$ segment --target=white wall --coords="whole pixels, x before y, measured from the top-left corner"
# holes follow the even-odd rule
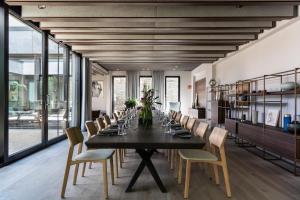
[[[191,73],[192,89],[190,93],[191,95],[191,106],[195,98],[194,90],[194,83],[197,81],[205,78],[206,80],[206,87],[209,87],[209,82],[213,77],[213,65],[211,64],[202,64],[193,70]],[[206,111],[206,118],[209,119],[210,119],[211,115],[210,108],[211,110],[211,106],[209,101],[211,100],[211,96],[209,95],[205,98],[207,98]],[[207,91],[206,94],[209,94]]]
[[[242,47],[240,51],[232,54],[226,58],[219,61],[213,64],[216,79],[219,84],[232,83],[238,80],[242,80],[250,78],[254,78],[262,75],[291,70],[300,66],[300,17],[291,20],[280,22],[276,28],[261,35],[258,40]],[[283,102],[284,102],[282,114],[288,113],[294,115],[294,103],[292,98],[284,97]],[[280,90],[280,80],[279,80],[266,83],[268,91],[275,90]],[[259,117],[259,121],[263,122],[263,109],[262,105],[258,105]],[[279,105],[267,105],[267,111],[272,108],[279,109]],[[259,90],[263,90],[263,83],[258,83]],[[298,115],[300,109],[298,107]],[[288,81],[287,79],[282,81]],[[267,100],[273,100],[272,98]]]
[[[237,80],[242,80],[276,72],[279,72],[292,69],[300,66],[300,19],[299,17],[292,20],[280,22],[278,27],[260,36],[260,39],[242,48],[236,53],[214,64],[216,80],[222,83],[231,83]]]

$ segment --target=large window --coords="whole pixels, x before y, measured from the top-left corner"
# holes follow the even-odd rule
[[[55,42],[51,38],[48,41],[48,54],[49,52],[48,61],[48,94],[47,98],[48,114],[48,139],[54,138],[64,134],[64,129],[66,128],[68,119],[67,98],[68,94],[67,93],[68,77],[65,59],[66,59],[66,51],[64,47]]]
[[[42,141],[42,73],[41,59],[42,49],[42,34],[16,18],[10,14],[9,19],[9,80],[8,103],[9,109],[8,123],[9,131],[8,129],[9,137],[9,155],[11,155],[41,143]]]
[[[114,76],[112,82],[113,80],[113,112],[124,109],[124,104],[126,100],[126,77],[122,76],[123,77],[118,77]]]
[[[144,89],[148,90],[152,88],[152,77],[150,76],[140,76],[139,82],[140,94],[140,99],[143,95],[143,91]]]
[[[43,37],[48,37],[47,34],[42,34],[41,30],[31,24],[24,21],[12,14],[9,17],[9,57],[8,74],[5,74],[8,78],[7,82],[8,86],[7,94],[8,108],[8,148],[4,148],[5,154],[8,154],[8,158],[5,162],[18,159],[23,156],[31,153],[38,149],[45,147],[49,144],[63,139],[64,129],[68,127],[68,123],[72,123],[71,113],[74,109],[79,110],[77,105],[79,100],[73,97],[75,93],[79,94],[80,81],[74,85],[74,77],[80,77],[80,74],[76,73],[80,67],[80,57],[76,55],[72,55],[66,47],[58,43],[53,39],[43,40]],[[48,48],[48,56],[43,54],[43,48]],[[76,57],[76,62],[71,62],[73,56]],[[48,65],[43,65],[44,61],[48,61]],[[77,103],[73,105],[73,100]]]
[[[165,79],[165,107],[168,111],[169,110],[170,102],[171,104],[173,103],[180,102],[180,77],[178,76],[166,76]]]

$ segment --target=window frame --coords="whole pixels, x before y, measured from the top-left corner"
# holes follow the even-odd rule
[[[181,85],[180,80],[180,76],[165,76],[165,99],[164,97],[165,101],[165,108],[167,108],[167,79],[170,78],[177,78],[178,80],[178,102],[181,102],[180,91]]]
[[[139,96],[141,93],[141,89],[142,91],[141,84],[141,78],[151,78],[151,87],[153,87],[153,76],[151,75],[142,75],[140,76],[139,77]],[[141,98],[141,96],[138,97]]]
[[[111,109],[112,107],[111,113],[114,113],[114,95],[115,97],[114,92],[114,78],[125,78],[126,82],[125,87],[125,95],[127,99],[127,90],[126,92],[127,88],[126,90],[127,86],[127,76],[125,75],[113,75],[111,81],[112,88],[111,89],[112,93],[111,97],[112,95],[112,105]]]

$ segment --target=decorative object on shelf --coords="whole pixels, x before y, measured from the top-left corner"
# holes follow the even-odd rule
[[[293,121],[289,124],[288,125],[288,132],[292,133],[293,135],[295,131],[296,128],[296,134],[299,135],[300,133],[300,122],[298,121]]]
[[[141,99],[142,106],[141,110],[139,114],[139,124],[144,126],[147,127],[151,126],[152,124],[152,117],[153,119],[152,112],[152,108],[154,104],[156,104],[161,105],[161,103],[157,101],[159,99],[158,95],[157,97],[154,97],[154,89],[152,89],[146,90],[148,89],[144,87],[143,92],[143,96]]]
[[[265,119],[265,123],[266,125],[275,126],[275,128],[278,124],[279,120],[279,113],[280,111],[276,109],[269,109],[266,114]]]
[[[258,111],[254,110],[252,112],[252,122],[253,124],[257,124],[258,122]]]
[[[132,98],[133,99],[129,99],[126,101],[125,101],[124,105],[125,103],[126,109],[128,109],[135,108],[137,104],[137,103],[136,99]]]
[[[281,90],[283,91],[287,91],[295,89],[295,87],[298,88],[299,86],[299,84],[294,82],[285,82],[287,83],[282,83],[281,86]]]
[[[283,128],[284,132],[288,132],[289,130],[289,124],[291,124],[291,114],[286,114],[284,115],[283,124]]]

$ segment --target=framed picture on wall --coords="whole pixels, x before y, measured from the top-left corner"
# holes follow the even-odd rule
[[[280,111],[276,109],[269,109],[266,113],[266,117],[265,122],[266,120],[265,124],[268,125],[273,126],[277,126],[279,121],[279,113]]]
[[[103,81],[92,81],[92,97],[103,97]]]

